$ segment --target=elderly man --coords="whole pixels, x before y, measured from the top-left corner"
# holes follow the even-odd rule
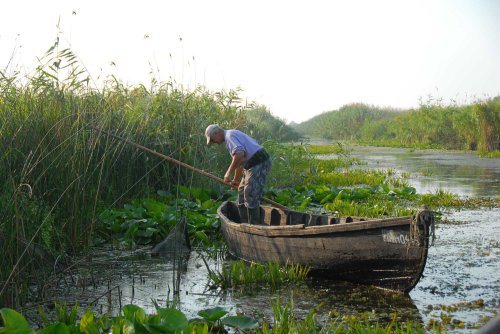
[[[272,165],[272,161],[268,153],[255,140],[239,130],[226,130],[216,124],[211,124],[206,128],[205,133],[207,140],[207,144],[215,143],[221,145],[224,141],[232,159],[232,160],[224,176],[224,182],[238,189],[238,207],[241,220],[254,224],[260,224],[260,210],[259,206],[263,193],[266,177]]]

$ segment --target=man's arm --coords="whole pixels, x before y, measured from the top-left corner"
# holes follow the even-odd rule
[[[228,184],[231,184],[231,177],[234,173],[234,180],[239,180],[239,177],[241,177],[242,170],[242,166],[241,165],[244,160],[245,156],[245,152],[241,151],[238,151],[233,155],[231,164],[230,165],[224,177],[224,182]]]
[[[231,182],[231,186],[235,191],[238,187],[240,183],[242,174],[243,174],[243,166],[240,165],[235,171],[233,179]]]

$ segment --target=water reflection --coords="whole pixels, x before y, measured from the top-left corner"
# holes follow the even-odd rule
[[[464,210],[445,213],[444,219],[451,222],[439,224],[436,229],[437,240],[434,246],[429,249],[429,255],[424,275],[416,287],[411,293],[413,299],[426,318],[439,317],[441,310],[430,310],[429,305],[450,305],[482,299],[485,307],[475,309],[467,308],[459,309],[454,313],[457,318],[473,323],[485,315],[493,315],[500,307],[499,293],[500,289],[500,208],[493,209],[473,210]]]
[[[311,310],[316,309],[318,322],[323,324],[335,319],[350,316],[360,320],[366,320],[383,324],[389,324],[396,314],[398,320],[403,321],[411,320],[422,323],[420,313],[410,296],[382,290],[367,286],[354,285],[347,282],[343,282],[323,280],[309,280],[303,285],[285,288],[275,293],[262,291],[254,295],[242,294],[229,296],[240,311],[258,318],[265,318],[268,322],[273,319],[272,308],[277,299],[283,304],[292,301],[295,315],[299,318],[305,318]]]
[[[117,315],[122,305],[132,303],[142,307],[149,313],[154,313],[154,302],[164,307],[169,305],[176,297],[179,309],[190,318],[195,318],[200,310],[217,306],[224,307],[233,314],[240,313],[260,319],[265,318],[270,324],[273,319],[273,305],[278,298],[283,306],[288,302],[293,302],[295,313],[299,318],[304,317],[312,310],[317,308],[317,317],[320,322],[327,322],[333,317],[352,315],[360,319],[390,323],[395,313],[401,321],[409,320],[422,321],[419,311],[411,297],[366,286],[360,286],[344,282],[310,279],[304,283],[274,291],[263,285],[242,289],[232,289],[227,291],[211,288],[206,264],[213,270],[220,270],[228,260],[220,256],[210,256],[194,249],[190,255],[180,259],[155,257],[150,257],[148,248],[131,252],[120,252],[107,249],[95,249],[91,256],[84,258],[79,267],[46,291],[51,300],[67,303],[69,305],[78,304],[83,308],[92,304],[98,311],[112,315]]]
[[[392,169],[399,173],[410,173],[409,182],[416,188],[418,193],[429,193],[441,189],[461,196],[476,197],[491,197],[500,196],[500,158],[481,158],[472,153],[462,153],[434,150],[419,150],[396,148],[353,146],[351,154],[365,162],[360,168]]]

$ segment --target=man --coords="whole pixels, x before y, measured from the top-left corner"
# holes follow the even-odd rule
[[[215,143],[221,145],[224,141],[232,159],[232,160],[224,176],[224,182],[238,189],[238,208],[241,220],[254,224],[260,224],[260,202],[263,194],[266,177],[272,165],[272,161],[270,157],[263,147],[258,144],[253,138],[238,130],[226,130],[216,124],[211,124],[206,128],[205,133],[207,140],[207,144]]]

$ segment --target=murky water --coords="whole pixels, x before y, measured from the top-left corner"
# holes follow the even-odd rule
[[[397,172],[410,174],[409,181],[416,188],[418,193],[431,193],[441,189],[450,192],[463,196],[474,197],[500,197],[500,158],[482,158],[472,153],[462,153],[433,150],[415,150],[411,149],[353,146],[352,156],[359,158],[367,164],[361,168],[391,169]]]
[[[108,249],[100,249],[85,258],[74,275],[68,275],[62,280],[51,286],[46,287],[51,300],[65,301],[70,304],[76,302],[84,308],[88,305],[94,305],[99,312],[116,314],[122,305],[133,303],[142,307],[148,312],[155,312],[154,301],[164,307],[173,301],[174,291],[178,291],[178,307],[190,318],[197,317],[197,313],[201,310],[218,306],[225,307],[231,314],[242,313],[258,319],[266,318],[268,322],[272,322],[272,307],[278,298],[282,305],[292,300],[297,317],[304,317],[313,309],[319,306],[318,319],[323,322],[328,321],[332,316],[354,315],[360,318],[376,321],[389,322],[396,312],[402,320],[423,320],[415,303],[407,296],[370,287],[354,285],[350,283],[310,279],[303,283],[274,291],[269,287],[260,285],[243,290],[235,289],[223,292],[211,287],[207,266],[212,270],[220,270],[224,262],[230,260],[210,256],[197,250],[180,260],[150,257],[148,248],[134,251],[115,251]]]
[[[428,263],[424,272],[424,276],[416,287],[410,294],[415,304],[426,318],[439,316],[442,310],[438,309],[429,312],[428,305],[451,305],[483,299],[484,307],[475,309],[466,307],[453,313],[456,318],[470,323],[478,321],[482,316],[499,312],[500,306],[500,208],[493,209],[460,211],[446,214],[445,218],[457,224],[438,224],[436,232],[437,238],[434,246],[429,249]]]
[[[484,316],[491,317],[500,310],[500,208],[493,209],[455,211],[444,214],[444,222],[436,226],[436,238],[434,246],[430,248],[424,276],[408,296],[388,292],[373,288],[353,285],[349,283],[311,280],[301,285],[274,292],[268,288],[260,286],[254,290],[244,291],[232,290],[224,293],[211,289],[204,257],[211,270],[219,270],[225,260],[194,251],[182,262],[150,257],[148,249],[131,252],[118,252],[102,249],[83,259],[78,274],[67,275],[53,286],[46,286],[50,300],[76,301],[82,306],[93,303],[103,312],[115,314],[121,305],[135,303],[150,312],[154,311],[153,300],[163,307],[172,301],[174,291],[178,291],[180,309],[190,318],[196,317],[199,310],[217,306],[226,307],[232,315],[241,312],[259,319],[263,318],[272,319],[272,304],[279,297],[283,304],[292,299],[297,316],[305,316],[309,311],[318,306],[318,320],[327,321],[332,316],[354,315],[359,318],[377,320],[383,323],[391,319],[396,312],[401,320],[417,320],[425,324],[431,319],[440,319],[442,313],[452,316],[452,321],[465,323],[465,328],[451,328],[450,332],[469,333],[473,324],[479,323]],[[500,196],[500,159],[483,159],[467,154],[430,151],[413,151],[401,149],[357,148],[352,154],[367,162],[366,167],[389,168],[401,173],[410,173],[410,182],[420,193],[433,192],[440,189],[456,193],[462,196]],[[443,309],[451,306],[455,308],[451,313]]]

